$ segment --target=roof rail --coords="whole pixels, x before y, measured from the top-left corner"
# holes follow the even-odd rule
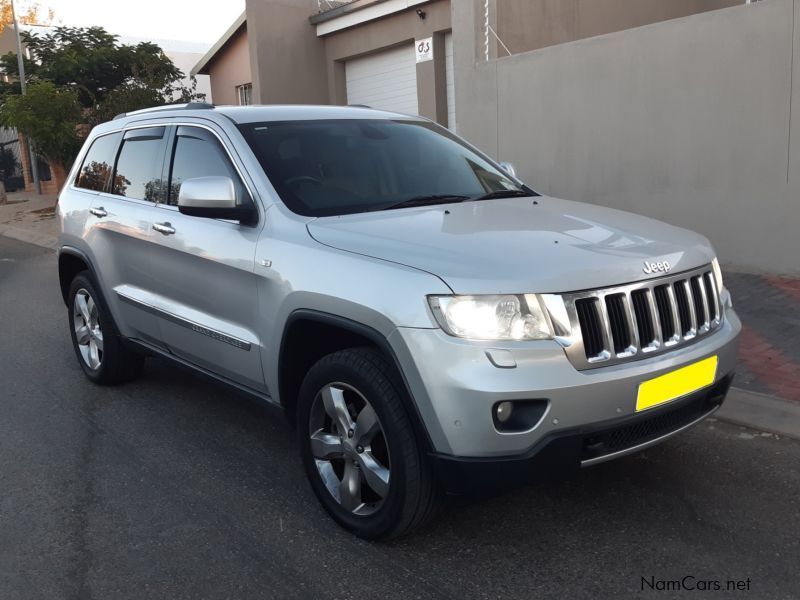
[[[183,103],[166,105],[142,109],[125,113],[121,113],[115,116],[112,120],[115,120],[129,116],[166,110],[195,110],[214,109],[215,105],[203,102],[190,102],[188,103]]]
[[[353,108],[357,108],[372,109],[372,107],[368,105],[362,104],[349,104],[346,106]]]

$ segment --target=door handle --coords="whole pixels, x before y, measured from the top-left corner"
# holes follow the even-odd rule
[[[103,218],[107,216],[108,214],[106,210],[102,207],[97,207],[99,208],[90,208],[89,211],[91,214],[99,218]]]
[[[171,235],[176,233],[176,231],[168,221],[164,223],[156,223],[152,225],[152,229],[164,235]]]

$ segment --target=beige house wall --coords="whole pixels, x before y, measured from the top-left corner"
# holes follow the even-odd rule
[[[483,24],[482,2],[454,2],[456,86],[459,133],[497,158],[514,162],[521,177],[536,190],[549,195],[599,204],[642,214],[703,233],[714,243],[723,264],[753,271],[800,275],[800,118],[800,0],[770,0],[703,13],[488,61],[476,60],[481,52],[475,31]]]
[[[619,31],[708,11],[744,4],[744,0],[490,0],[490,18],[495,21],[498,36],[513,54]],[[497,47],[496,51],[499,56],[505,55],[505,50]]]
[[[450,0],[437,0],[382,18],[324,36],[328,91],[328,103],[347,105],[345,74],[345,62],[349,59],[379,52],[403,44],[411,44],[416,40],[434,37],[434,60],[417,64],[418,106],[421,115],[447,126],[446,81],[444,54],[444,36],[451,28],[451,15]],[[418,8],[425,11],[425,19],[421,19],[416,12]]]
[[[401,44],[411,44],[415,40],[434,36],[435,60],[417,65],[418,101],[421,114],[445,124],[447,119],[444,54],[444,34],[450,30],[450,0],[436,0],[378,19],[320,37],[308,19],[317,12],[317,0],[247,0],[250,60],[254,86],[254,101],[260,103],[347,104],[345,62],[350,59],[382,51]],[[426,19],[421,19],[416,13],[417,7],[426,11]]]
[[[251,70],[253,75],[253,102],[264,104],[325,104],[329,103],[324,43],[316,35],[315,28],[309,24],[309,16],[318,12],[317,0],[246,0],[246,6]]]
[[[210,76],[212,98],[216,105],[238,104],[236,86],[252,83],[249,52],[248,33],[247,27],[242,27],[231,39],[207,66],[206,71]]]

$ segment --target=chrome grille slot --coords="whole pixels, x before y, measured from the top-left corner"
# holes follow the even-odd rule
[[[694,303],[698,329],[704,331],[708,329],[709,325],[704,286],[701,286],[700,277],[692,277],[691,282],[692,297]]]
[[[655,334],[655,330],[649,303],[649,292],[645,289],[633,291],[631,295],[640,346],[644,348],[651,348],[656,341]]]
[[[665,344],[673,344],[677,342],[679,338],[674,303],[674,296],[670,295],[670,285],[662,285],[654,288],[654,294],[656,301],[659,320],[663,340]]]
[[[611,332],[611,337],[614,343],[614,352],[617,356],[626,355],[631,355],[636,353],[636,346],[631,335],[631,323],[627,304],[628,300],[625,294],[609,294],[606,298],[606,311]]]
[[[575,303],[575,307],[583,336],[583,340],[587,359],[590,360],[600,357],[604,349],[604,342],[600,327],[600,317],[596,305],[598,301],[594,298],[579,300]]]
[[[703,277],[704,287],[705,285],[706,295],[709,300],[709,305],[711,312],[710,319],[713,322],[718,322],[720,317],[719,304],[719,300],[714,279],[712,273],[706,273]]]
[[[710,267],[689,272],[611,288],[562,294],[572,329],[572,336],[560,338],[571,363],[580,370],[601,367],[644,358],[689,344],[717,329],[721,325],[723,315],[715,280]]]
[[[625,294],[611,294],[605,297],[607,311],[614,348],[614,352],[618,355],[630,351],[632,347],[632,342],[630,330],[626,313],[625,300]]]
[[[683,338],[694,337],[694,324],[692,318],[686,286],[686,280],[675,282],[674,288],[678,309],[681,327],[680,331]]]

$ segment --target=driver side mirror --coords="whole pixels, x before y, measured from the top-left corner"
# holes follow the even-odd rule
[[[256,215],[255,207],[237,204],[235,185],[231,177],[221,176],[208,176],[188,179],[181,183],[178,199],[178,208],[181,213],[191,216],[230,220],[236,220],[242,222],[252,222]]]

